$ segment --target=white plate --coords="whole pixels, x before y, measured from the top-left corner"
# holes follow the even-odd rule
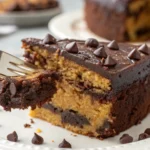
[[[100,41],[107,41],[109,40],[102,37],[98,36],[93,33],[88,29],[86,24],[84,20],[84,15],[83,11],[78,11],[74,12],[61,14],[55,17],[50,21],[48,26],[50,31],[57,37],[60,38],[68,38],[79,39],[84,40],[88,38],[93,38],[91,37],[98,39]],[[150,42],[148,42],[147,43],[150,47]],[[139,43],[132,43],[135,44],[141,44]]]
[[[5,24],[21,26],[27,26],[42,25],[48,23],[49,19],[56,15],[60,13],[61,11],[60,7],[56,8],[44,10],[28,11],[30,12],[25,11],[19,12],[12,12],[8,13],[0,14],[0,24]]]
[[[6,112],[0,108],[0,150],[53,150],[58,150],[58,146],[59,144],[64,138],[72,144],[73,149],[82,150],[134,150],[132,149],[141,150],[150,150],[150,139],[145,140],[137,142],[134,142],[130,144],[122,145],[119,144],[119,139],[120,137],[123,133],[113,138],[106,139],[102,141],[96,139],[83,136],[79,135],[75,136],[72,135],[72,133],[66,130],[59,127],[54,126],[49,123],[46,122],[38,119],[33,119],[35,122],[35,124],[31,124],[32,128],[24,128],[24,124],[26,123],[30,123],[30,117],[28,116],[29,110],[14,110],[11,112]],[[128,133],[134,137],[134,141],[136,141],[138,137],[138,135],[144,131],[147,127],[150,127],[150,114],[142,123],[136,126],[135,126],[124,132],[125,133]],[[39,127],[42,131],[43,132],[38,134],[44,138],[44,144],[40,146],[36,146],[31,143],[31,140],[34,134],[34,133]],[[16,143],[7,141],[6,138],[7,134],[12,133],[10,132],[16,131],[18,134],[19,140],[20,141]],[[54,140],[54,142],[51,141]]]

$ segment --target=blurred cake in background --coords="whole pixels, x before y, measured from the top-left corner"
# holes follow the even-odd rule
[[[118,41],[146,41],[150,39],[150,0],[86,0],[85,3],[85,18],[88,27],[91,31],[100,36],[110,40],[114,39]]]
[[[5,12],[20,11],[25,11],[40,10],[52,8],[58,7],[58,3],[57,0],[3,0],[1,1],[0,2],[0,12]]]

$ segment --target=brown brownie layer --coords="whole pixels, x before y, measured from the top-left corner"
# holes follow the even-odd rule
[[[33,75],[24,76],[18,77],[1,77],[0,80],[0,105],[6,110],[11,110],[11,108],[16,108],[25,109],[29,107],[30,105],[33,109],[37,106],[41,107],[43,103],[44,103],[50,99],[56,91],[55,80],[57,79],[57,75],[55,72],[47,71],[41,71],[43,72],[36,73]]]
[[[88,26],[91,31],[98,35],[107,39],[112,40],[114,39],[118,41],[142,41],[149,40],[150,38],[150,1],[148,0],[114,0],[116,1],[110,0],[86,0],[85,3],[85,19]]]

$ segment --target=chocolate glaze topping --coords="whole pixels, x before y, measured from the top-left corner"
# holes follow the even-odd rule
[[[87,41],[74,40],[72,39],[58,40],[56,44],[46,45],[47,44],[42,44],[41,39],[29,38],[21,40],[25,43],[31,46],[35,46],[35,45],[46,49],[51,53],[57,52],[55,51],[59,49],[60,49],[61,53],[59,54],[69,60],[76,62],[76,63],[85,67],[101,75],[110,80],[111,80],[112,84],[113,91],[119,91],[125,87],[132,84],[134,82],[147,76],[150,72],[150,55],[145,55],[139,52],[138,53],[140,57],[140,61],[138,58],[139,61],[135,61],[135,59],[132,59],[128,57],[134,48],[137,52],[137,49],[142,45],[136,46],[123,43],[115,43],[119,46],[119,50],[111,50],[108,46],[109,43],[101,42],[100,41],[98,45],[95,49],[95,47],[87,46]],[[95,56],[94,51],[103,46],[107,55],[111,57],[112,58],[110,59],[115,61],[111,67],[107,66],[107,70],[106,68],[102,62],[106,62],[101,58]],[[76,42],[78,49],[78,53],[72,53],[66,50],[66,45],[72,42]],[[109,58],[109,62],[113,63],[111,62]],[[148,47],[148,51],[150,50]]]

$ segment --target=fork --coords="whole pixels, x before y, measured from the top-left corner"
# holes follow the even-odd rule
[[[37,68],[32,64],[26,62],[12,55],[0,50],[0,75],[3,76],[23,76],[31,74],[35,72],[36,72]]]

